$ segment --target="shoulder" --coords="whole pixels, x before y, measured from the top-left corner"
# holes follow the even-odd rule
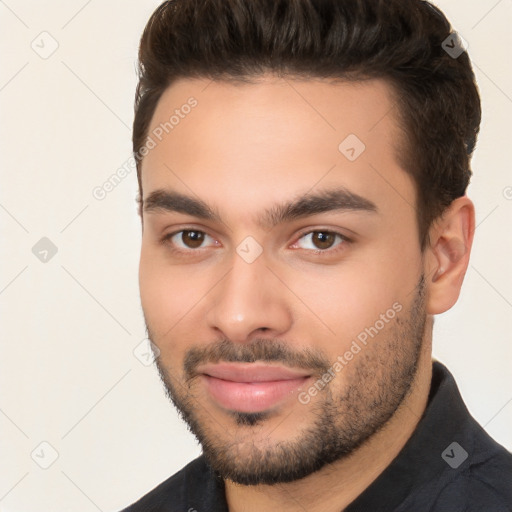
[[[175,474],[160,484],[133,504],[121,511],[122,512],[182,512],[190,509],[194,510],[193,504],[188,502],[188,497],[191,490],[195,491],[199,494],[206,494],[213,481],[213,475],[202,455],[191,462]]]
[[[440,491],[431,512],[439,512],[447,510],[470,512],[479,512],[483,510],[491,512],[512,512],[512,454],[499,445],[488,457],[469,464],[452,478]]]

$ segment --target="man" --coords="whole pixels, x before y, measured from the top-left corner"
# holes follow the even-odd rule
[[[133,143],[137,161],[143,234],[140,267],[141,298],[148,333],[168,395],[202,445],[203,454],[126,510],[134,511],[300,511],[317,512],[415,511],[512,511],[512,455],[488,436],[466,410],[450,371],[431,358],[433,317],[456,303],[468,264],[475,226],[474,206],[465,193],[471,173],[469,163],[479,129],[481,104],[468,57],[440,10],[421,0],[177,0],[163,3],[149,20],[142,38]]]

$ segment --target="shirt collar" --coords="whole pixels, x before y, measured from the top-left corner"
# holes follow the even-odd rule
[[[463,401],[453,377],[446,367],[438,361],[434,361],[431,385],[427,406],[414,432],[402,449],[392,462],[362,494],[346,508],[344,512],[359,512],[363,510],[380,510],[393,511],[411,494],[421,489],[434,479],[438,480],[451,469],[442,455],[453,442],[458,442],[467,447],[471,442],[469,421],[471,417]]]

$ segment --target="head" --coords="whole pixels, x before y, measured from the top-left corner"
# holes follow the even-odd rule
[[[181,0],[162,3],[147,24],[140,46],[140,81],[137,89],[133,141],[140,191],[139,202],[143,231],[140,271],[141,300],[149,336],[160,352],[157,364],[169,395],[201,443],[210,462],[224,477],[245,484],[285,482],[301,478],[349,454],[387,424],[414,387],[419,367],[430,364],[432,317],[455,304],[466,269],[474,230],[474,208],[465,194],[471,173],[469,164],[480,122],[479,96],[466,52],[454,59],[442,48],[451,28],[442,13],[428,2],[391,0],[289,0]],[[222,366],[262,374],[273,368],[289,370],[287,392],[236,401],[212,374]]]

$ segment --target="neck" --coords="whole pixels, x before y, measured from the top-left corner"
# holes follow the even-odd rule
[[[226,498],[230,512],[268,512],[278,510],[285,512],[338,512],[347,506],[377,478],[399,453],[414,431],[426,407],[430,387],[432,370],[431,347],[430,340],[425,339],[415,378],[408,394],[386,425],[349,456],[328,466],[298,481],[275,485],[245,486],[226,481]]]

